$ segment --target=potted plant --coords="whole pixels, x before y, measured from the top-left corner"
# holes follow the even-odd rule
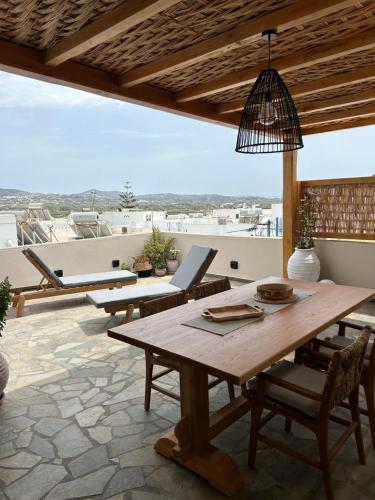
[[[144,249],[144,254],[149,260],[154,269],[157,276],[164,276],[166,273],[166,267],[167,269],[166,261],[174,241],[174,237],[167,237],[161,233],[161,231],[157,228],[153,227],[151,239],[145,242]]]
[[[300,221],[299,239],[295,251],[289,259],[287,269],[289,278],[317,282],[320,274],[320,262],[315,252],[313,235],[315,231],[317,219],[317,197],[315,193],[309,192],[302,197],[298,210]]]
[[[131,265],[125,262],[124,261],[121,265],[121,270],[131,271]]]
[[[6,323],[6,317],[7,313],[11,300],[11,286],[7,278],[0,282],[0,337],[1,335]],[[4,390],[7,384],[9,376],[9,369],[8,362],[4,356],[0,351],[0,400],[4,394]]]
[[[178,267],[178,262],[177,258],[178,254],[180,251],[174,247],[172,247],[169,251],[169,253],[166,261],[167,265],[168,274],[174,274],[176,271]]]

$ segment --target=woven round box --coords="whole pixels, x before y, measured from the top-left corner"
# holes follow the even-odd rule
[[[287,284],[279,283],[266,283],[268,284],[257,285],[257,296],[264,300],[269,300],[273,301],[278,300],[284,300],[290,298],[293,294],[293,287]]]

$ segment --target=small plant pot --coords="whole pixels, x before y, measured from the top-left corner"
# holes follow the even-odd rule
[[[165,276],[167,272],[167,269],[166,268],[160,269],[155,268],[154,271],[156,276],[161,277]]]
[[[139,278],[141,278],[150,277],[152,274],[152,267],[151,269],[143,270],[136,271]]]
[[[167,259],[166,264],[167,262],[167,266],[168,274],[173,274],[177,271],[178,265],[179,264],[177,259]]]

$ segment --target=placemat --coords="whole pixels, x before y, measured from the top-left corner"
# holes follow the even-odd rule
[[[261,306],[264,310],[264,315],[260,318],[252,318],[241,320],[228,321],[220,323],[207,320],[200,316],[193,318],[182,323],[181,324],[185,326],[189,326],[193,328],[206,331],[217,335],[224,336],[248,324],[258,321],[262,321],[263,318],[272,314],[280,310],[298,303],[300,301],[309,297],[317,292],[315,292],[302,289],[294,289],[294,293],[300,297],[298,301],[291,304],[270,304],[260,303],[251,298],[247,300],[239,302],[235,302],[235,304],[230,304],[226,303],[220,305],[232,305],[245,303],[251,305],[256,305]]]

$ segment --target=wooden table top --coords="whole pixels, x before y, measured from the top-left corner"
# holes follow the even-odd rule
[[[245,382],[330,326],[363,304],[375,297],[375,290],[355,287],[314,283],[270,277],[260,281],[244,285],[226,292],[197,301],[142,319],[108,330],[109,337],[161,354],[166,354],[174,358],[194,363],[206,368],[210,373],[238,384]],[[204,308],[209,307],[234,304],[253,297],[258,283],[277,282],[290,283],[293,287],[316,291],[314,295],[270,315],[261,320],[247,325],[229,334],[222,336],[185,326],[180,323],[198,316]]]

